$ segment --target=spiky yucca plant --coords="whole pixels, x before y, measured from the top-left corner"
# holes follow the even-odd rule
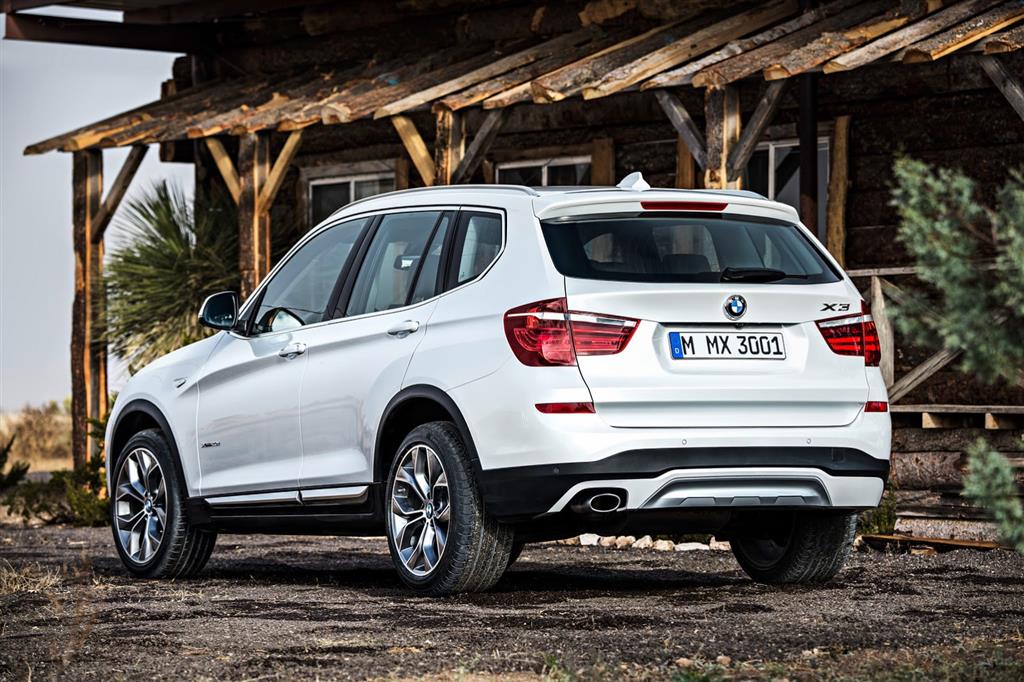
[[[105,285],[107,313],[106,339],[115,353],[128,361],[132,371],[173,350],[204,337],[209,332],[198,324],[197,313],[204,298],[212,292],[237,289],[240,279],[239,271],[236,211],[230,199],[217,192],[207,196],[198,193],[194,204],[180,187],[161,181],[140,196],[129,201],[119,222],[129,236],[124,246],[112,253],[106,266]]]

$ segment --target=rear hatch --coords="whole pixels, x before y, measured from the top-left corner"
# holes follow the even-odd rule
[[[577,364],[591,393],[598,416],[617,427],[766,427],[837,426],[852,423],[866,402],[868,389],[863,352],[845,356],[831,348],[818,324],[820,320],[861,314],[861,299],[799,227],[785,221],[758,217],[689,212],[645,213],[563,218],[541,223],[554,264],[565,275],[566,303],[571,319],[593,319],[634,321],[631,336],[619,352],[590,354],[577,343]]]

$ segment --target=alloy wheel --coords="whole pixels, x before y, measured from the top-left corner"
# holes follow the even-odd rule
[[[440,458],[432,448],[423,444],[414,444],[402,454],[391,488],[390,519],[391,538],[406,569],[418,577],[429,575],[438,564],[444,552],[450,528],[450,500],[447,476]]]
[[[161,544],[166,527],[167,499],[164,473],[154,453],[145,448],[136,448],[125,457],[118,473],[114,502],[117,533],[122,549],[131,561],[138,564],[145,564],[155,555]]]

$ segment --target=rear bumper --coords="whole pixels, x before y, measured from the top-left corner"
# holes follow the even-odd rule
[[[526,466],[481,471],[481,488],[489,512],[502,519],[526,519],[562,511],[592,491],[615,490],[625,496],[624,510],[676,509],[795,508],[863,509],[878,506],[889,471],[889,462],[852,447],[683,447],[624,451],[596,461]]]

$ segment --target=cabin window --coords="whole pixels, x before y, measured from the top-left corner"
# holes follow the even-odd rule
[[[329,216],[335,211],[351,202],[395,189],[395,176],[393,172],[379,173],[311,179],[308,183],[309,222],[311,226],[318,224]]]
[[[795,139],[782,140],[765,142],[758,145],[745,170],[742,187],[789,205],[799,211],[800,161],[799,141]],[[825,240],[827,191],[829,167],[829,137],[819,137],[817,149],[818,159],[818,204],[817,231],[819,239]]]
[[[510,184],[530,186],[575,186],[591,184],[591,156],[577,156],[575,157],[564,157],[504,162],[496,165],[496,182],[500,184]]]

